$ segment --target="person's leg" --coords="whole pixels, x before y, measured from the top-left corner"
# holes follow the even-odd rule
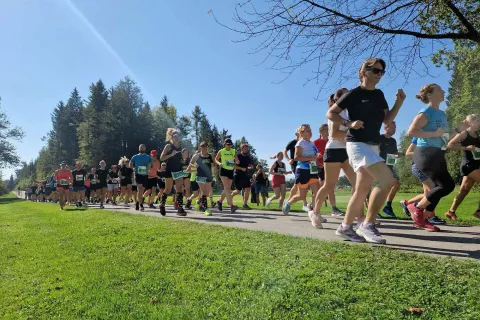
[[[449,210],[445,215],[449,218],[455,220],[456,218],[455,212],[468,194],[476,182],[480,182],[480,169],[477,169],[469,174],[468,176],[464,176],[462,182],[459,192],[455,197],[453,202]]]
[[[369,204],[366,217],[366,222],[370,223],[374,223],[376,220],[377,214],[382,207],[385,201],[388,194],[395,183],[395,180],[391,171],[384,162],[378,162],[373,164],[368,167],[364,167],[359,170],[363,170],[372,177],[377,183],[373,189],[370,194]]]
[[[182,216],[186,216],[186,213],[184,209],[183,208],[183,191],[181,190],[184,190],[184,179],[178,179],[174,181],[175,185],[175,188],[177,192],[176,195],[176,201],[178,209],[177,210],[177,215]]]
[[[298,186],[296,194],[289,200],[288,201],[290,205],[291,205],[298,201],[302,201],[306,199],[307,194],[308,190],[308,186]]]
[[[269,209],[272,201],[280,198],[281,196],[281,188],[279,187],[275,187],[277,188],[273,188],[274,194],[271,198],[268,199],[266,204]],[[281,209],[281,204],[280,207]]]
[[[281,184],[279,190],[280,188],[280,197],[279,204],[278,208],[280,209],[284,206],[283,205],[286,195],[286,184]]]
[[[233,204],[231,193],[230,190],[231,190],[232,180],[227,177],[223,176],[221,178],[223,186],[223,191],[222,195],[227,199],[227,202],[232,208]]]
[[[242,190],[244,191],[243,194],[243,201],[244,205],[247,205],[248,207],[248,201],[250,194],[251,190],[250,187],[246,187]]]
[[[190,197],[191,193],[191,185],[190,178],[185,178],[183,182],[184,183],[185,197],[188,199]]]
[[[320,214],[322,205],[326,198],[331,192],[334,188],[338,180],[338,176],[339,176],[342,165],[341,163],[335,163],[325,163],[325,179],[323,182],[323,184],[317,192],[314,204],[314,211],[316,214]]]

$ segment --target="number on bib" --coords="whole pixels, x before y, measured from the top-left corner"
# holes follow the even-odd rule
[[[226,160],[225,162],[227,167],[234,167],[235,164],[233,160]]]
[[[205,177],[201,177],[197,176],[196,178],[196,182],[199,183],[205,184],[207,182],[207,178]]]
[[[476,149],[472,151],[473,159],[476,160],[480,160],[480,148],[476,147],[478,148],[474,148]]]
[[[278,168],[278,173],[285,173],[286,172],[284,168]]]
[[[395,154],[387,154],[386,164],[390,166],[396,165],[395,164],[397,160],[397,158],[395,156]]]
[[[85,176],[82,175],[76,175],[76,181],[82,181],[85,179],[83,177]]]
[[[190,174],[190,172],[186,171],[183,172],[183,177],[186,178],[188,178]]]
[[[177,180],[183,178],[184,176],[184,172],[182,171],[178,171],[180,172],[172,172],[172,174],[173,180]]]
[[[146,175],[147,173],[147,167],[145,166],[139,166],[137,169],[138,174],[142,175]]]
[[[66,179],[61,179],[60,181],[60,185],[68,185],[68,180]]]
[[[318,170],[317,163],[316,161],[310,161],[310,174],[318,174]]]

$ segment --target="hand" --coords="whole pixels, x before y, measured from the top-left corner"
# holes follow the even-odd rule
[[[466,149],[464,150],[469,151],[473,151],[477,148],[476,147],[475,145],[470,145],[464,148]]]
[[[461,132],[466,130],[469,126],[469,124],[467,120],[463,120],[463,121],[459,123],[458,128],[459,131]]]
[[[177,150],[173,150],[171,154],[172,157],[178,153],[178,151]]]
[[[238,165],[240,163],[239,160],[234,160],[234,163]]]
[[[439,127],[435,132],[434,131],[432,137],[442,137],[444,133],[444,129],[443,127]]]
[[[355,121],[354,121],[350,123],[350,128],[353,129],[359,129],[364,127],[364,125],[363,121],[359,120]]]
[[[398,89],[396,95],[396,100],[399,101],[403,102],[406,98],[406,94],[404,93],[403,89]]]
[[[291,158],[289,161],[289,164],[293,164],[294,162],[293,158],[292,160]]]

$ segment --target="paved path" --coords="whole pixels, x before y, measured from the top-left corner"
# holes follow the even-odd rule
[[[240,210],[233,214],[229,213],[229,210],[223,212],[213,209],[213,216],[206,216],[202,213],[191,210],[187,217],[177,217],[172,206],[167,206],[167,217],[162,217],[157,209],[147,209],[143,212],[134,210],[133,206],[126,208],[121,205],[114,206],[106,205],[107,210],[127,212],[133,214],[142,214],[161,218],[176,219],[212,224],[223,226],[273,232],[290,235],[332,241],[344,241],[334,234],[341,220],[323,215],[329,221],[323,224],[324,229],[317,229],[313,228],[306,213],[292,213],[288,216],[284,216],[281,212],[253,210],[245,211]],[[452,225],[440,226],[442,231],[433,233],[413,228],[411,221],[386,219],[380,219],[381,223],[380,231],[387,241],[387,247],[414,252],[418,252],[443,256],[464,257],[480,259],[480,226],[473,227],[469,226]]]

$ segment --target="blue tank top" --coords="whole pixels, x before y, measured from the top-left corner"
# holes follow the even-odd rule
[[[428,106],[419,111],[418,114],[424,114],[427,118],[428,122],[422,129],[422,131],[429,132],[435,132],[438,128],[443,127],[446,134],[450,133],[449,132],[449,128],[445,112],[441,110],[437,110]],[[434,147],[441,148],[445,145],[445,141],[442,137],[422,138],[418,137],[417,142],[417,147]]]

